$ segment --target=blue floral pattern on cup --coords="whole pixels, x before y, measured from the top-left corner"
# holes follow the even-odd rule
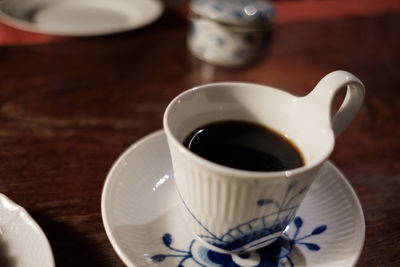
[[[306,239],[323,234],[327,229],[327,225],[320,225],[314,228],[310,234],[299,237],[299,232],[304,223],[302,217],[296,217],[293,222],[295,229],[293,236],[290,236],[286,233],[276,241],[270,245],[255,251],[236,254],[232,253],[223,253],[208,249],[195,239],[191,241],[188,249],[178,249],[173,246],[173,238],[171,234],[167,233],[163,235],[162,240],[164,244],[171,252],[171,254],[157,254],[150,257],[154,263],[159,263],[163,262],[169,258],[179,258],[178,267],[183,267],[184,262],[189,260],[193,261],[196,265],[204,267],[216,267],[220,266],[233,267],[250,266],[261,267],[265,266],[274,267],[282,267],[287,263],[289,266],[294,267],[295,264],[291,257],[291,253],[296,246],[304,246],[310,251],[317,252],[322,248],[315,242],[306,242]]]
[[[275,211],[244,223],[240,224],[233,228],[228,230],[224,235],[218,236],[212,233],[190,210],[181,197],[181,199],[187,210],[198,224],[202,227],[207,234],[197,235],[208,243],[214,246],[228,251],[237,252],[251,250],[278,239],[279,235],[292,220],[299,205],[297,199],[303,196],[307,190],[308,186],[303,187],[299,190],[297,190],[297,181],[292,181],[288,186],[285,194],[281,202],[271,199],[259,199],[256,204],[259,206],[267,206],[271,205],[275,207]]]

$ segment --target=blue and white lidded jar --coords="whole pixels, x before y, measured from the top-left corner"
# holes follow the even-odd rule
[[[196,57],[213,64],[223,66],[238,67],[248,65],[262,58],[265,54],[268,47],[271,35],[272,25],[275,19],[275,10],[272,4],[266,0],[192,0],[190,6],[191,14],[189,19],[191,24],[190,31],[188,38],[188,45],[190,50]]]

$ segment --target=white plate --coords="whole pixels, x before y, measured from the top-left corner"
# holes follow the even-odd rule
[[[72,36],[92,36],[109,34],[127,31],[142,27],[154,21],[160,17],[163,11],[164,7],[160,0],[53,0],[0,0],[0,17],[2,21],[16,28],[34,32],[57,35]]]
[[[102,216],[107,235],[117,253],[127,266],[178,266],[182,264],[187,267],[214,266],[338,266],[342,267],[353,266],[358,259],[364,243],[365,225],[363,213],[358,199],[347,180],[332,163],[326,162],[298,211],[295,220],[285,232],[285,237],[277,243],[252,253],[237,255],[223,254],[208,250],[187,231],[179,215],[178,204],[172,173],[169,151],[163,131],[159,131],[146,137],[134,144],[121,155],[108,174],[103,190],[102,199]]]
[[[25,209],[10,200],[9,198],[2,194],[0,194],[0,266],[6,266],[19,267],[32,266],[51,267],[55,266],[54,260],[51,248],[45,235],[37,223],[32,218]]]

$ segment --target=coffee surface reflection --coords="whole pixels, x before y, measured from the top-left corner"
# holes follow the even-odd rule
[[[184,146],[196,154],[210,161],[233,168],[252,171],[279,171],[288,170],[300,167],[304,165],[304,160],[301,152],[289,139],[277,132],[259,124],[243,121],[222,121],[208,124],[196,129],[187,136],[184,141]]]

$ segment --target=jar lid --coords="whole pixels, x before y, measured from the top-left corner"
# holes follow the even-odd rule
[[[274,6],[268,0],[192,0],[190,6],[191,11],[195,14],[201,16],[218,21],[219,22],[238,25],[256,25],[269,24],[274,21],[276,15]]]

